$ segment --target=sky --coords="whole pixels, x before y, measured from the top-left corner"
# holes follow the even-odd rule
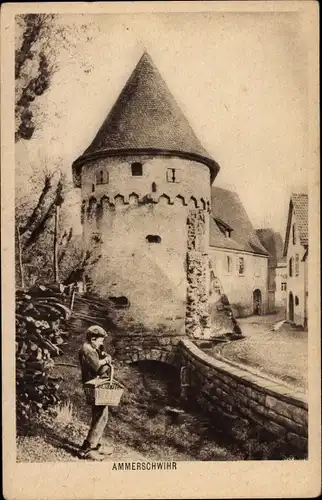
[[[201,142],[221,168],[214,185],[237,191],[255,228],[270,227],[284,235],[290,192],[306,190],[308,171],[306,130],[308,126],[307,49],[300,17],[296,12],[254,13],[235,13],[210,12],[204,13],[60,15],[58,23],[69,28],[74,42],[67,48],[56,45],[58,67],[49,90],[38,100],[45,119],[30,141],[20,141],[16,147],[17,173],[27,175],[42,162],[55,170],[59,164],[71,177],[71,164],[89,145],[144,51],[147,50]]]

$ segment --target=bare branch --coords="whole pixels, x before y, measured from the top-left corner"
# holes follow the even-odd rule
[[[25,232],[29,230],[41,215],[46,203],[48,195],[52,187],[53,175],[46,174],[43,188],[37,203],[31,215],[28,219],[24,226],[20,230],[20,235],[24,235]]]

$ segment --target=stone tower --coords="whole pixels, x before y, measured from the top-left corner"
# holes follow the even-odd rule
[[[146,329],[181,334],[187,329],[190,334],[207,325],[208,262],[207,251],[209,242],[208,223],[210,208],[210,187],[218,172],[219,166],[203,148],[148,54],[144,53],[90,146],[73,164],[73,175],[75,186],[81,188],[83,233],[84,242],[87,248],[95,252],[98,260],[88,274],[91,290],[100,296],[109,298],[124,305],[122,321],[126,325],[131,324],[144,325]]]

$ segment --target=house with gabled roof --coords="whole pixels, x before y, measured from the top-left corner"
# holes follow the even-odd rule
[[[279,308],[284,305],[283,297],[286,293],[286,287],[285,289],[286,281],[282,281],[283,275],[282,270],[284,266],[281,260],[283,255],[283,240],[281,234],[270,228],[262,228],[256,230],[256,232],[260,241],[268,253],[268,282],[267,286],[268,292],[268,312],[272,313],[276,311],[276,308]]]
[[[292,193],[289,204],[288,218],[287,223],[283,256],[286,260],[287,264],[287,310],[286,312],[288,321],[297,325],[301,325],[306,328],[307,327],[308,315],[307,305],[308,299],[308,255],[309,251],[308,234],[308,195],[305,193]]]
[[[268,253],[260,241],[243,205],[237,193],[218,187],[212,186],[211,193],[210,232],[209,247],[209,255],[214,275],[220,283],[221,291],[228,297],[233,310],[236,316],[245,316],[253,314],[263,314],[267,313],[268,299],[267,287],[268,271]]]
[[[208,336],[212,326],[212,319],[209,313],[209,300],[214,282],[220,282],[220,288],[243,313],[262,313],[266,311],[267,254],[251,224],[237,194],[212,186],[220,167],[202,145],[149,55],[144,53],[89,147],[74,162],[72,168],[75,187],[81,188],[83,236],[85,248],[95,253],[95,265],[87,269],[85,275],[87,289],[101,297],[106,297],[114,301],[120,298],[129,306],[123,309],[119,320],[125,327],[134,324],[171,335],[189,334],[197,337]]]

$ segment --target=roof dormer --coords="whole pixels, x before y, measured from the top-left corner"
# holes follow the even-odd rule
[[[230,238],[232,233],[233,229],[230,225],[225,222],[217,217],[213,217],[214,220],[217,226],[221,232],[226,238]]]

